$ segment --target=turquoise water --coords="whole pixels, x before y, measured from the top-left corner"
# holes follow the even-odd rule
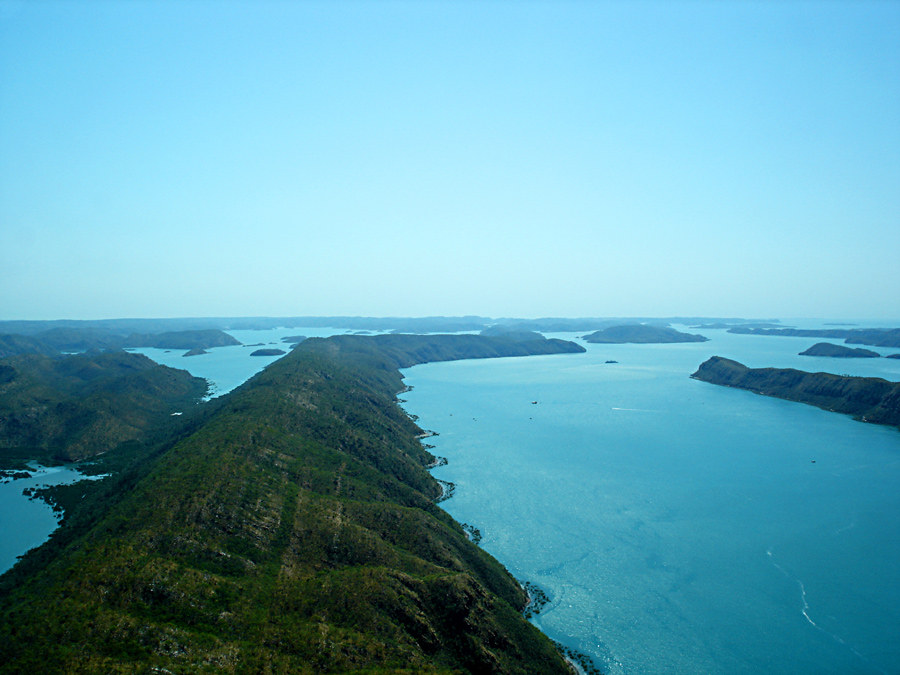
[[[185,350],[167,350],[148,348],[130,350],[147,356],[157,362],[170,367],[187,370],[193,375],[207,379],[211,386],[210,395],[214,397],[224,395],[282,356],[249,356],[255,350],[265,348],[278,348],[288,352],[292,345],[281,341],[283,337],[302,335],[309,337],[326,337],[351,331],[340,329],[313,327],[299,327],[297,328],[278,328],[267,330],[231,330],[226,332],[242,343],[241,345],[220,347],[209,349],[207,354],[185,357]]]
[[[54,467],[44,467],[34,464],[28,472],[31,477],[25,478],[0,480],[0,563],[0,573],[5,572],[17,562],[17,558],[29,550],[45,542],[51,533],[56,529],[60,515],[55,513],[49,505],[40,499],[30,499],[24,495],[22,490],[75,482],[86,478],[77,470],[77,465],[70,465]]]
[[[429,440],[450,463],[433,471],[436,477],[456,483],[456,496],[441,505],[458,520],[479,527],[483,545],[519,578],[539,584],[552,599],[535,622],[550,636],[590,655],[606,672],[649,675],[668,673],[850,674],[900,673],[900,434],[896,429],[867,425],[820,409],[690,380],[689,375],[709,356],[718,354],[755,366],[776,366],[900,379],[900,360],[843,360],[797,356],[817,339],[739,336],[717,331],[696,331],[711,337],[708,343],[676,345],[587,345],[588,354],[427,364],[406,370],[406,409],[439,435]]]

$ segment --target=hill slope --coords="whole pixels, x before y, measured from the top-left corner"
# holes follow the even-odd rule
[[[900,427],[900,384],[876,378],[841,376],[828,373],[809,373],[792,369],[761,368],[751,369],[737,362],[720,357],[714,356],[702,364],[691,377],[707,382],[744,389],[765,395],[809,404],[832,411],[849,414],[863,421]]]
[[[18,459],[63,462],[79,461],[106,452],[127,441],[144,440],[150,430],[164,424],[172,414],[193,406],[207,392],[207,382],[184,371],[161,366],[143,355],[122,352],[92,353],[53,358],[36,354],[20,355],[0,361],[0,465]]]
[[[132,476],[102,515],[40,570],[24,578],[13,571],[0,579],[0,667],[3,672],[343,673],[569,673],[550,641],[519,614],[526,600],[524,591],[499,563],[468,540],[462,528],[434,503],[441,489],[425,468],[434,459],[415,438],[422,431],[396,404],[395,393],[403,387],[398,367],[431,360],[494,355],[521,347],[478,336],[383,336],[310,339],[221,400],[204,424],[158,455]]]

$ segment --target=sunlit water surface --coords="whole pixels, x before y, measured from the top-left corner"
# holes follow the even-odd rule
[[[405,408],[439,436],[428,439],[450,463],[434,470],[434,476],[457,484],[455,496],[441,505],[460,521],[480,528],[483,547],[501,560],[517,578],[539,584],[552,600],[535,622],[552,637],[587,654],[606,672],[633,674],[851,674],[900,673],[900,432],[811,407],[693,380],[688,377],[710,355],[726,356],[755,367],[772,366],[900,379],[900,360],[798,357],[818,339],[739,336],[711,329],[706,343],[667,345],[587,345],[587,354],[435,363],[404,370],[407,384],[415,389],[403,395]]]

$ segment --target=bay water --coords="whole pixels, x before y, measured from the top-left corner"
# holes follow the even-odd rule
[[[900,379],[900,360],[805,357],[797,354],[821,339],[733,335],[720,330],[696,331],[710,337],[710,342],[666,345],[591,345],[581,354],[424,364],[405,370],[404,408],[438,436],[427,439],[449,463],[432,471],[436,477],[456,484],[455,496],[441,504],[452,516],[481,530],[482,544],[518,578],[542,586],[551,601],[533,621],[549,636],[590,656],[604,672],[620,674],[900,674],[900,432],[816,408],[693,380],[689,376],[711,355],[725,356],[754,367],[772,366]]]

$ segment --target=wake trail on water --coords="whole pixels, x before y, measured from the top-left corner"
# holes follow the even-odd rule
[[[833,536],[836,536],[855,527],[857,522],[855,518],[850,524],[844,527],[837,530],[833,533]]]
[[[801,612],[806,621],[818,630],[838,643],[847,647],[853,654],[866,663],[872,666],[884,675],[889,675],[887,672],[876,666],[843,639],[839,636],[828,631],[819,626],[809,615],[810,606],[807,600],[807,593],[804,585],[802,581],[791,576],[782,566],[775,562],[771,549],[767,549],[766,553],[772,565],[789,579],[798,584],[801,594],[801,599],[802,605]]]

